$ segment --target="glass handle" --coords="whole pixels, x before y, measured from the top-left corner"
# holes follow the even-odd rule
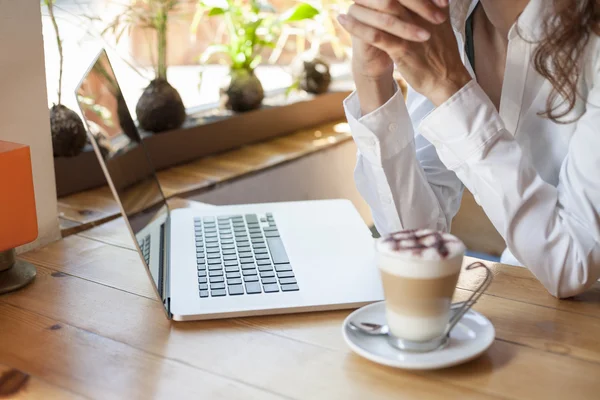
[[[479,286],[472,294],[464,303],[461,308],[456,311],[453,316],[450,320],[445,332],[445,335],[448,335],[461,318],[466,314],[478,300],[481,296],[487,289],[491,283],[493,279],[493,275],[491,270],[487,266],[480,262],[474,262],[466,267],[467,271],[473,270],[479,268],[484,268],[486,272],[486,275],[483,281]]]

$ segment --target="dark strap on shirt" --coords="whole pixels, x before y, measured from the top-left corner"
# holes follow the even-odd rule
[[[473,20],[474,10],[469,16],[466,22],[465,31],[465,51],[468,59],[473,69],[475,68],[475,56],[474,52],[473,31]]]

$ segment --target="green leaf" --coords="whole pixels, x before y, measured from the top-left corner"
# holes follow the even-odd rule
[[[261,40],[258,40],[257,44],[264,47],[271,48],[275,48],[276,43],[272,41],[265,40],[259,39]]]
[[[286,89],[285,94],[286,98],[293,92],[299,89],[300,88],[300,84],[299,80],[296,80]]]
[[[208,16],[215,16],[224,14],[226,11],[225,9],[216,7],[209,10],[211,11],[208,12]]]
[[[259,65],[262,60],[262,57],[259,55],[257,55],[249,64],[250,69],[253,70]]]
[[[235,55],[235,59],[234,60],[235,64],[243,65],[246,61],[246,55],[243,53],[239,53]]]
[[[201,2],[200,0],[200,5],[205,8],[211,9],[214,8],[221,8],[226,10],[230,7],[229,6],[228,2],[225,0],[202,0]]]
[[[246,40],[250,42],[250,46],[252,46],[257,40],[257,36],[256,32],[258,28],[259,28],[263,21],[262,17],[257,19],[253,21],[248,23],[244,26],[245,38]]]
[[[260,12],[260,3],[254,0],[251,0],[250,3],[251,7],[251,11],[252,13],[257,14]]]
[[[269,1],[265,0],[252,0],[251,2],[251,6],[254,13],[264,12],[271,13],[275,13],[276,11],[275,9]]]
[[[291,22],[304,20],[313,18],[321,12],[311,5],[307,3],[299,3],[298,5],[288,10],[281,15],[280,20],[284,22]]]
[[[222,53],[226,54],[230,56],[230,50],[229,46],[223,45],[212,45],[208,47],[205,50],[202,54],[200,58],[200,64],[203,65],[207,63],[210,59],[214,55]]]

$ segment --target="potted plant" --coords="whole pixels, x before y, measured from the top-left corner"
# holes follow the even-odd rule
[[[224,18],[228,34],[227,43],[221,44],[213,44],[206,49],[200,58],[200,64],[205,65],[213,56],[223,53],[230,68],[229,76],[230,80],[224,91],[226,96],[226,107],[237,112],[251,111],[260,107],[264,98],[264,91],[261,83],[254,73],[255,68],[261,62],[261,53],[265,47],[274,47],[277,35],[284,24],[313,18],[319,11],[308,3],[300,3],[280,15],[276,15],[273,7],[268,3],[255,0],[246,1],[242,0],[200,0],[197,15],[194,19],[196,25],[200,20],[199,15],[206,15],[210,17],[220,16]]]
[[[330,72],[330,66],[321,52],[322,47],[325,43],[330,46],[335,59],[341,60],[346,57],[349,47],[342,42],[342,38],[346,36],[345,31],[338,32],[336,28],[338,24],[336,17],[341,12],[348,8],[351,3],[347,0],[315,0],[320,11],[319,15],[307,22],[302,31],[293,27],[285,26],[279,38],[276,49],[270,55],[269,62],[274,64],[278,60],[286,43],[292,35],[296,36],[297,43],[301,45],[299,54],[291,63],[291,73],[294,81],[290,90],[300,89],[313,94],[322,94],[328,91],[332,78]],[[305,40],[311,45],[309,50],[303,52]]]
[[[55,0],[44,0],[44,4],[47,6],[50,19],[54,29],[58,48],[59,58],[59,71],[57,95],[58,95],[57,103],[52,106],[50,110],[50,123],[54,157],[74,157],[81,153],[87,141],[86,130],[78,114],[61,103],[63,66],[63,61],[62,42],[54,13],[54,4]]]
[[[342,38],[347,36],[342,29],[341,33],[336,27],[338,25],[336,16],[348,8],[351,3],[347,0],[318,0],[318,6],[321,11],[318,17],[307,26],[306,32],[306,36],[311,45],[309,50],[298,56],[292,64],[292,74],[294,78],[294,86],[312,94],[321,94],[327,92],[332,79],[330,72],[330,67],[321,54],[321,47],[326,43],[330,45],[336,59],[344,59],[347,55],[350,46],[344,45]]]
[[[331,77],[329,64],[322,59],[317,53],[309,50],[296,58],[292,64],[292,75],[294,78],[293,88],[299,88],[311,94],[322,94],[328,91],[331,81]]]
[[[155,77],[144,90],[136,106],[136,113],[139,126],[146,131],[157,133],[174,129],[181,127],[186,117],[185,107],[177,90],[171,86],[167,80],[167,34],[169,13],[177,7],[179,0],[136,0],[125,8],[105,29],[102,33],[112,32],[118,42],[124,32],[129,31],[134,27],[138,27],[150,29],[156,33],[156,59],[153,66]]]

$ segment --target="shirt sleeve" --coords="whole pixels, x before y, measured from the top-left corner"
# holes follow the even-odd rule
[[[587,110],[579,120],[569,144],[568,153],[561,167],[557,188],[543,180],[536,171],[530,158],[526,156],[510,132],[506,130],[502,120],[491,101],[475,81],[471,81],[450,99],[427,116],[420,126],[420,131],[434,144],[443,163],[457,175],[473,194],[504,239],[513,255],[533,272],[552,295],[563,298],[573,296],[587,289],[600,277],[600,156],[600,133],[597,128],[600,124],[600,82],[596,82],[588,96]]]
[[[357,161],[354,176],[358,190],[370,206],[375,224],[379,232],[384,234],[406,229],[427,227],[448,232],[452,220],[460,205],[463,187],[453,171],[446,168],[440,160],[433,145],[421,135],[414,132],[413,123],[423,118],[418,111],[410,112],[397,85],[395,95],[383,106],[367,115],[361,117],[360,102],[355,92],[345,100],[344,105],[351,131],[358,148]],[[408,97],[408,104],[419,110],[431,110],[434,106],[423,104],[426,99],[409,88]]]

